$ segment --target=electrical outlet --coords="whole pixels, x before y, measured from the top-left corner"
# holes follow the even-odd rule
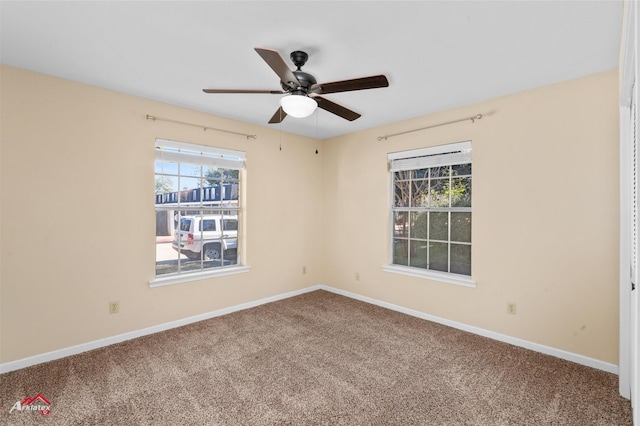
[[[516,303],[510,303],[507,303],[507,313],[512,315],[516,315],[517,307]]]
[[[356,281],[359,281],[360,279],[360,275],[358,271],[357,273],[356,271],[355,276]]]
[[[302,269],[302,273],[304,276],[307,272],[307,270],[306,266],[303,266]]]
[[[119,302],[115,301],[111,301],[113,302],[109,302],[109,312],[110,314],[114,314],[119,313]]]

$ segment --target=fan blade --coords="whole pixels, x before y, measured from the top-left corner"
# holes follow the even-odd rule
[[[203,89],[203,92],[207,93],[222,94],[284,94],[283,90],[263,90],[241,89]]]
[[[269,121],[269,124],[276,124],[282,122],[282,121],[287,115],[287,113],[282,109],[284,108],[280,107],[279,108]]]
[[[300,83],[297,78],[289,68],[282,57],[276,50],[263,48],[255,48],[256,51],[280,78],[282,82],[290,88],[294,89],[300,86]]]
[[[319,83],[311,86],[310,91],[317,94],[323,94],[361,90],[377,88],[388,87],[389,85],[387,78],[383,75],[372,76],[360,78],[326,83]]]
[[[312,98],[317,101],[318,107],[332,113],[337,115],[349,121],[353,121],[360,117],[361,115],[355,112],[333,102],[318,96]]]

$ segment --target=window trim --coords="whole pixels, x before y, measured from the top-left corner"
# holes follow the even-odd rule
[[[394,202],[394,172],[402,170],[410,170],[441,165],[450,165],[471,161],[472,142],[470,140],[461,142],[421,148],[410,150],[388,153],[390,184],[389,213],[388,264],[382,267],[383,271],[440,282],[474,288],[478,285],[473,278],[473,263],[472,266],[472,275],[467,275],[393,264],[394,218],[393,210]],[[449,154],[444,162],[440,161],[436,156]],[[419,157],[428,157],[433,155],[433,158],[422,159]],[[447,211],[452,211],[450,207]]]
[[[383,271],[393,273],[414,277],[451,284],[474,288],[477,286],[477,282],[470,276],[463,275],[452,273],[441,272],[437,271],[406,266],[390,264],[382,267]]]
[[[251,268],[245,265],[240,265],[223,268],[205,270],[207,271],[194,272],[181,275],[170,275],[158,277],[149,281],[149,286],[152,288],[201,280],[223,276],[232,275],[249,272]]]

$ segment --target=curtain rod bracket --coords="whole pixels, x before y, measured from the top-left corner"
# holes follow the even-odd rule
[[[419,131],[429,129],[436,127],[447,125],[470,120],[473,124],[477,120],[483,119],[483,114],[477,114],[473,116],[451,121],[447,122],[440,123],[429,126],[398,133],[381,136],[378,136],[377,139],[378,141],[387,140],[392,137],[398,136]]]
[[[185,122],[164,118],[158,117],[148,114],[146,116],[146,120],[158,121],[162,121],[194,127],[201,128],[206,132],[208,130],[212,130],[225,133],[238,135],[239,136],[246,136],[247,140],[252,139],[257,139],[257,135],[248,134],[237,132],[221,129],[211,127],[202,125]]]

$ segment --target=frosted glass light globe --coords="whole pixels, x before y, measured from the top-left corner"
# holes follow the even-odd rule
[[[288,95],[281,98],[280,103],[283,109],[287,114],[296,118],[302,118],[310,116],[315,110],[317,106],[317,102],[311,98],[304,95]]]

